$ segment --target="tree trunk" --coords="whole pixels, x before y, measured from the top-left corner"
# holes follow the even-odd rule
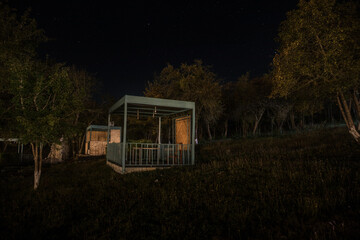
[[[358,131],[356,130],[355,125],[354,125],[350,127],[349,132],[353,137],[355,140],[355,141],[359,143],[360,141],[360,135]]]
[[[42,163],[43,157],[42,159],[43,151],[43,144],[41,143],[40,142],[39,151],[40,149],[38,158],[39,160],[38,168],[37,181],[37,187],[39,184],[40,179],[41,175],[42,167]]]
[[[302,112],[300,123],[299,125],[301,129],[304,129],[305,125],[305,117],[303,113]]]
[[[354,103],[357,115],[358,121],[359,121],[358,124],[357,130],[360,131],[360,105],[359,100],[358,100],[356,91],[354,89],[353,94]]]
[[[265,112],[265,109],[261,110],[259,118],[255,113],[255,120],[256,118],[252,134],[255,135],[256,131],[261,120],[264,112]]]
[[[255,135],[259,122],[260,121],[256,119],[255,122],[254,127],[252,133],[254,135]]]
[[[76,152],[75,145],[75,141],[74,136],[71,140],[71,144],[72,154],[72,158],[75,158]]]
[[[207,124],[207,128],[209,139],[210,140],[212,140],[212,136],[210,128],[210,124],[208,122]]]
[[[345,122],[348,128],[349,132],[353,137],[355,140],[355,141],[359,143],[360,139],[360,134],[356,129],[352,118],[348,104],[342,92],[343,91],[339,91],[337,98],[339,106],[341,112]]]
[[[227,138],[228,132],[228,119],[226,119],[225,121],[225,125],[224,128],[225,126],[224,137]]]
[[[246,120],[245,122],[243,119],[242,124],[243,137],[247,137],[247,127]]]
[[[3,148],[1,153],[5,153],[6,149],[7,149],[8,143],[7,141],[4,141],[4,148]]]
[[[283,125],[285,120],[282,120],[278,126],[280,134],[283,134]]]
[[[38,142],[34,142],[36,143],[31,143],[32,150],[34,161],[34,190],[37,190],[39,185],[41,175],[42,159],[42,145],[40,142],[40,147]],[[40,155],[39,152],[39,147],[40,149]]]
[[[342,106],[342,104],[340,98],[338,93],[337,98],[338,104],[341,114],[342,115],[345,122],[349,130],[349,124],[347,120],[347,118],[345,114],[344,109]]]
[[[80,146],[78,150],[78,154],[81,154],[81,152],[83,148],[84,147],[86,134],[83,134],[82,137],[79,137],[80,142],[79,146]]]
[[[291,111],[290,114],[291,127],[293,130],[297,130],[297,128],[295,122],[295,115],[293,111]]]

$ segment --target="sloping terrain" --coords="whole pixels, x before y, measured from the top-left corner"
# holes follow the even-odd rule
[[[14,171],[1,173],[0,178],[1,195],[0,200],[0,227],[2,239],[28,238],[64,239],[62,238],[113,239],[236,239],[240,238],[263,239],[333,239],[344,238],[351,239],[360,235],[360,146],[355,143],[344,129],[333,129],[281,137],[232,140],[225,140],[197,146],[197,165],[192,167],[183,167],[122,175],[115,173],[105,164],[105,160],[75,161],[44,167],[39,190],[34,192],[32,182],[33,173],[31,166]]]

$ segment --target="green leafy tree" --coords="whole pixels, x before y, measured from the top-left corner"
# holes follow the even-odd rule
[[[289,116],[290,111],[293,109],[293,104],[292,104],[288,101],[284,99],[271,99],[268,106],[269,114],[270,112],[269,116],[271,120],[271,132],[273,132],[273,127],[275,124],[277,128],[280,133],[284,132],[283,131],[283,126],[285,122],[285,121]]]
[[[36,54],[35,50],[38,45],[46,40],[42,30],[38,29],[34,20],[29,17],[29,12],[27,11],[23,16],[19,17],[16,14],[15,10],[0,2],[0,127],[1,137],[14,137],[19,136],[16,127],[14,111],[13,95],[9,90],[11,83],[11,79],[13,71],[17,71],[19,76],[22,74],[31,63],[32,59]]]
[[[170,64],[162,70],[158,77],[157,75],[153,82],[149,82],[144,94],[149,97],[169,98],[174,99],[192,101],[196,102],[196,136],[198,131],[198,127],[200,122],[204,123],[210,139],[212,139],[210,128],[219,118],[222,112],[221,95],[221,87],[220,82],[216,75],[211,71],[209,66],[204,66],[201,60],[195,60],[192,65],[184,64],[183,62],[179,68],[175,68]]]
[[[271,89],[271,84],[269,76],[265,75],[261,77],[255,78],[250,78],[250,74],[248,73],[239,77],[234,87],[234,96],[233,100],[235,104],[233,112],[234,117],[241,122],[242,128],[242,133],[245,137],[250,132],[254,135],[258,129],[260,122],[264,115],[265,111],[268,107],[269,101],[268,97],[270,93]]]
[[[222,92],[221,96],[222,96],[223,111],[219,122],[224,124],[224,131],[223,135],[226,139],[227,138],[229,131],[229,122],[233,120],[236,120],[236,114],[234,114],[236,109],[237,109],[236,102],[236,83],[234,82],[226,82],[222,87]]]
[[[64,87],[59,81],[64,75],[59,65],[50,67],[36,59],[36,47],[46,39],[42,31],[37,28],[35,20],[29,18],[27,11],[23,16],[18,17],[13,9],[1,3],[0,8],[0,58],[1,90],[2,95],[7,97],[1,99],[1,120],[6,128],[10,126],[11,133],[21,138],[23,142],[30,143],[33,153],[35,169],[34,170],[34,190],[38,187],[41,174],[42,150],[45,142],[51,138],[59,130],[54,127],[58,126],[57,119],[58,110],[54,105],[62,100],[60,92],[62,92]],[[6,121],[11,118],[13,122]]]
[[[45,144],[50,144],[59,140],[70,129],[66,120],[71,109],[68,103],[72,96],[71,93],[72,86],[69,80],[67,69],[62,65],[58,64],[50,66],[41,62],[35,62],[33,66],[27,70],[29,70],[20,83],[16,76],[12,80],[13,86],[10,90],[14,95],[13,102],[15,106],[16,117],[21,139],[26,143],[30,143],[32,150],[35,164],[34,177],[34,189],[38,189],[41,173],[42,159],[43,155],[42,151]]]
[[[89,98],[88,88],[84,87],[85,81],[89,80],[85,73],[77,71],[67,67],[63,64],[45,62],[37,59],[36,47],[46,39],[43,32],[37,28],[35,20],[30,19],[27,12],[19,18],[14,11],[6,5],[0,4],[0,86],[0,117],[2,134],[5,127],[10,135],[19,137],[23,142],[31,145],[34,161],[34,189],[38,188],[41,174],[43,153],[43,149],[46,144],[51,144],[64,137],[73,136],[77,129],[77,122],[80,117],[79,113],[84,111],[84,100]],[[89,82],[86,82],[85,86],[89,86]]]
[[[154,78],[153,82],[148,82],[148,85],[145,91],[145,95],[149,97],[162,98],[169,99],[173,98],[174,99],[178,99],[182,98],[182,95],[183,91],[180,87],[180,79],[182,78],[180,70],[175,68],[170,64],[169,64],[164,68],[163,68],[159,75],[155,75]]]
[[[274,88],[271,96],[290,97],[299,102],[304,95],[306,99],[311,99],[315,102],[321,102],[329,97],[337,100],[339,106],[350,133],[356,141],[360,142],[360,136],[359,132],[360,126],[356,129],[351,111],[352,102],[359,118],[360,110],[358,90],[359,89],[360,61],[359,55],[360,49],[360,23],[357,5],[352,2],[339,2],[335,0],[299,0],[298,9],[289,12],[286,19],[281,25],[279,35],[280,48],[273,60],[274,72]]]
[[[78,69],[74,66],[70,67],[72,68],[68,68],[68,73],[69,79],[72,84],[71,92],[71,97],[68,104],[72,107],[68,114],[69,116],[67,120],[70,125],[70,131],[66,137],[71,143],[72,155],[74,158],[78,154],[80,154],[83,148],[85,137],[85,133],[84,129],[95,121],[98,120],[101,114],[106,115],[103,108],[94,101],[92,99],[94,88],[96,85],[96,77],[83,70]]]

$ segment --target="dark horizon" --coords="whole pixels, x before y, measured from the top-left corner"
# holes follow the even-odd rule
[[[98,1],[50,1],[12,0],[9,5],[17,9],[21,15],[26,9],[31,8],[31,16],[37,20],[39,28],[43,28],[50,41],[40,48],[41,56],[47,55],[54,60],[77,66],[95,74],[102,83],[103,87],[103,93],[119,98],[126,94],[142,95],[147,82],[153,80],[154,73],[159,73],[168,63],[177,66],[181,63],[192,63],[194,59],[201,59],[205,65],[211,65],[214,72],[225,82],[234,81],[240,76],[248,72],[254,77],[269,72],[270,64],[276,48],[276,38],[280,22],[285,20],[286,12],[295,8],[298,1],[243,1],[239,3],[222,3],[218,1],[210,1],[205,3],[188,1],[173,3],[159,1],[151,3],[147,1],[130,1],[119,3],[115,5]]]

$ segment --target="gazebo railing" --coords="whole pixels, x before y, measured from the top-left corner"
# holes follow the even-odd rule
[[[146,143],[126,143],[125,156],[125,166],[129,166],[136,167],[136,166],[143,167],[170,166],[179,165],[191,165],[191,144],[168,144]],[[110,143],[108,145],[107,154],[108,160],[117,163],[118,165],[122,165],[121,156],[123,144],[121,143]]]

